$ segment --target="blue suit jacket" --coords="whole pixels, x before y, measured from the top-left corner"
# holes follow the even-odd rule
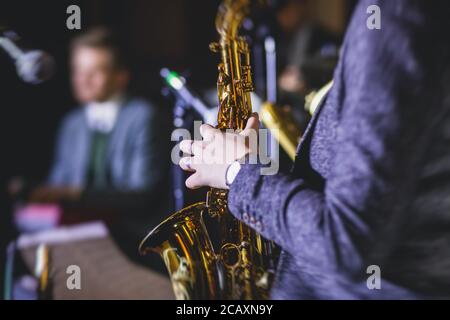
[[[167,163],[166,159],[168,142],[164,141],[163,130],[161,120],[156,110],[144,100],[133,99],[126,101],[120,110],[108,144],[107,157],[107,164],[111,178],[111,189],[123,191],[147,191],[155,189],[167,173]],[[87,119],[83,108],[77,108],[65,117],[60,128],[57,141],[54,161],[48,181],[51,186],[64,186],[85,187],[89,162],[91,146],[91,135],[87,123]]]
[[[259,166],[244,165],[232,185],[229,195],[229,208],[239,220],[250,215],[257,230],[280,245],[283,251],[272,296],[278,299],[338,299],[450,297],[450,43],[448,39],[450,3],[446,1],[404,0],[362,0],[356,8],[344,42],[341,58],[334,77],[335,83],[326,101],[316,113],[301,143],[292,175],[261,176]],[[378,5],[381,10],[382,30],[368,30],[366,23],[369,5]],[[367,285],[373,265],[380,267],[381,290],[372,290]]]
[[[50,185],[59,187],[64,186],[81,187],[83,191],[81,198],[73,202],[64,201],[64,205],[86,214],[107,212],[116,214],[115,223],[109,225],[111,231],[118,244],[132,258],[137,259],[137,248],[140,240],[170,212],[169,171],[170,160],[169,155],[170,138],[165,119],[157,109],[142,99],[127,99],[122,106],[119,112],[115,126],[108,142],[107,157],[107,165],[109,169],[110,185],[103,189],[94,189],[87,186],[87,179],[91,145],[91,136],[85,113],[82,108],[78,108],[67,115],[63,121],[58,135],[54,161],[48,181]]]

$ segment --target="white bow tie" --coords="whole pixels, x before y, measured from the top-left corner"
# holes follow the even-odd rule
[[[110,132],[113,128],[116,122],[118,113],[120,106],[118,101],[108,101],[100,103],[96,102],[88,104],[86,107],[86,114],[89,128],[98,131],[106,133]]]

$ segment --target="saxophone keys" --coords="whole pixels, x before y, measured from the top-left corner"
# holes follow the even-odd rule
[[[212,42],[211,44],[210,42],[209,48],[212,52],[217,53],[219,53],[221,50],[222,46],[217,42]]]

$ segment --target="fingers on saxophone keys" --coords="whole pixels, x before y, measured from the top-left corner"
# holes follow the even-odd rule
[[[194,172],[195,170],[192,165],[193,159],[192,157],[185,157],[180,160],[179,165],[184,171]]]
[[[185,153],[191,155],[200,155],[202,152],[205,146],[205,142],[201,141],[183,140],[180,144],[180,150]]]
[[[195,141],[189,140],[184,140],[180,142],[179,146],[181,151],[184,153],[191,155],[193,154],[192,150],[192,146],[194,142]]]
[[[259,117],[258,113],[253,113],[249,119],[248,120],[245,128],[241,133],[241,135],[247,136],[251,134],[253,130],[254,131],[257,131],[259,128]]]

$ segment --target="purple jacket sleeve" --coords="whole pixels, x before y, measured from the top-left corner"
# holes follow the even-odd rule
[[[324,187],[316,189],[307,181],[290,175],[262,176],[257,165],[244,165],[232,185],[229,195],[229,208],[237,218],[245,220],[267,238],[273,240],[293,256],[312,263],[326,263],[335,268],[344,268],[348,273],[360,272],[371,248],[383,235],[386,229],[398,227],[398,221],[404,218],[419,180],[420,165],[426,156],[426,148],[431,142],[430,134],[435,120],[442,116],[443,107],[441,82],[448,59],[449,48],[446,37],[436,37],[436,30],[449,30],[440,14],[434,20],[429,17],[440,9],[438,4],[421,1],[382,1],[361,1],[357,7],[346,37],[339,67],[335,75],[335,87],[331,94],[336,98],[327,100],[318,121],[324,121],[332,108],[337,115],[328,124],[335,127],[332,145],[321,141],[321,137],[314,132],[312,146],[312,153],[325,149],[330,150],[331,157],[329,169],[323,170]],[[382,15],[382,30],[369,30],[366,25],[367,7],[373,4],[379,5]],[[321,163],[316,163],[312,166],[320,169]]]

